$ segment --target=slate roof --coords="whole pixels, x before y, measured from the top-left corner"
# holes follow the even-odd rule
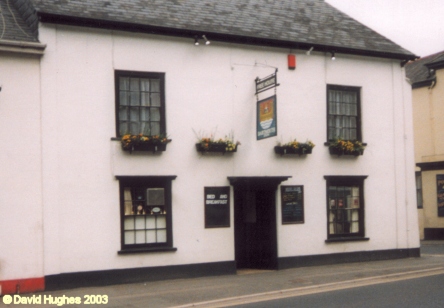
[[[321,0],[31,0],[42,22],[64,23],[154,33],[177,35],[184,37],[204,34],[211,40],[229,41],[241,43],[308,49],[313,46],[315,50],[370,55],[404,60],[417,58],[415,55],[368,28]]]
[[[38,42],[37,34],[32,28],[25,20],[21,12],[17,9],[16,4],[13,0],[5,1],[7,0],[0,0],[0,42],[5,40],[7,41],[30,42]]]
[[[440,68],[444,68],[444,51],[438,53],[430,55],[408,63],[405,67],[406,69],[406,76],[410,81],[412,85],[412,88],[416,88],[424,86],[430,86],[436,79],[435,73],[435,69]]]

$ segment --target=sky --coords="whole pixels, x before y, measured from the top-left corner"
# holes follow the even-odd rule
[[[404,48],[418,56],[424,57],[439,52],[444,51],[444,0],[325,0],[325,1],[343,12]]]

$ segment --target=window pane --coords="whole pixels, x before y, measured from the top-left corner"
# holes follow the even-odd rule
[[[167,240],[167,235],[166,237],[167,233],[166,230],[158,230],[157,233],[157,242],[160,243],[165,243]]]
[[[160,93],[152,93],[151,96],[151,105],[154,106],[159,107],[161,106]]]
[[[146,228],[149,229],[155,229],[156,225],[156,217],[154,216],[146,216]]]
[[[151,108],[151,121],[160,121],[160,109],[158,108]]]
[[[124,236],[124,243],[127,244],[134,244],[135,242],[135,232],[133,231],[125,231]]]
[[[139,124],[137,123],[132,122],[128,125],[130,125],[130,132],[128,133],[135,135],[139,134]]]
[[[141,122],[140,127],[141,127],[140,132],[142,134],[147,136],[151,135],[150,129],[150,125],[149,122]]]
[[[128,104],[128,92],[124,91],[120,91],[119,102],[119,104],[123,106],[127,106]]]
[[[151,125],[151,134],[154,135],[159,135],[161,134],[160,127],[160,123],[156,122],[152,122]]]
[[[119,122],[119,133],[120,135],[124,135],[128,133],[129,133],[128,127],[128,123],[126,122]]]
[[[134,230],[135,225],[134,222],[134,217],[126,217],[124,221],[124,230]]]
[[[136,238],[135,242],[136,244],[140,244],[145,243],[145,231],[136,231]]]
[[[141,95],[141,105],[144,106],[150,106],[150,95],[151,94],[142,92]]]
[[[130,92],[130,105],[133,106],[139,106],[140,104],[140,93],[138,92]]]
[[[150,90],[150,80],[148,79],[141,79],[140,82],[141,87],[141,91],[145,92],[149,92]]]
[[[119,89],[122,90],[129,90],[129,78],[127,77],[120,77],[119,80]]]
[[[137,107],[131,107],[130,110],[130,120],[133,121],[139,121],[140,117],[139,114],[139,108]]]
[[[127,121],[128,119],[128,111],[127,107],[120,107],[119,110],[119,120],[123,121]]]
[[[159,216],[161,215],[157,216],[157,228],[166,228],[166,216]]]
[[[160,92],[160,80],[158,79],[151,79],[151,92]]]
[[[156,231],[154,230],[149,230],[147,231],[146,232],[146,242],[149,243],[156,243]]]
[[[142,216],[136,216],[135,221],[135,229],[141,230],[139,229],[145,229],[145,217],[141,215]]]
[[[140,113],[141,115],[140,120],[143,121],[149,121],[150,119],[149,113],[150,111],[149,109],[151,108],[140,108]]]
[[[133,91],[138,91],[136,92],[140,91],[139,84],[139,79],[137,78],[130,78],[130,90]]]

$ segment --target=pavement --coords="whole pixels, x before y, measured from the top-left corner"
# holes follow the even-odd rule
[[[57,298],[62,297],[77,297],[82,303],[70,305],[65,303],[64,307],[82,307],[87,299],[103,302],[100,306],[111,307],[147,307],[152,308],[175,307],[226,307],[285,297],[297,296],[380,283],[444,274],[444,241],[421,241],[421,258],[413,258],[317,266],[298,268],[276,271],[246,270],[240,271],[235,275],[217,276],[197,278],[168,280],[163,281],[117,285],[100,287],[93,287],[35,293],[21,295],[28,298],[34,295]],[[56,302],[52,305],[44,304],[42,299],[42,303],[34,307],[57,307]],[[0,306],[16,306],[13,304],[5,305],[1,302]]]

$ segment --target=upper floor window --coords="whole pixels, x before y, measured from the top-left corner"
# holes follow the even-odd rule
[[[142,134],[146,136],[161,135],[166,133],[165,128],[165,116],[164,73],[148,73],[124,71],[115,71],[116,93],[116,107],[117,137],[127,134],[137,135]]]
[[[361,141],[361,127],[360,104],[360,88],[356,87],[349,87],[333,85],[327,85],[327,130],[328,142],[337,139],[349,140],[353,141],[356,140]]]

